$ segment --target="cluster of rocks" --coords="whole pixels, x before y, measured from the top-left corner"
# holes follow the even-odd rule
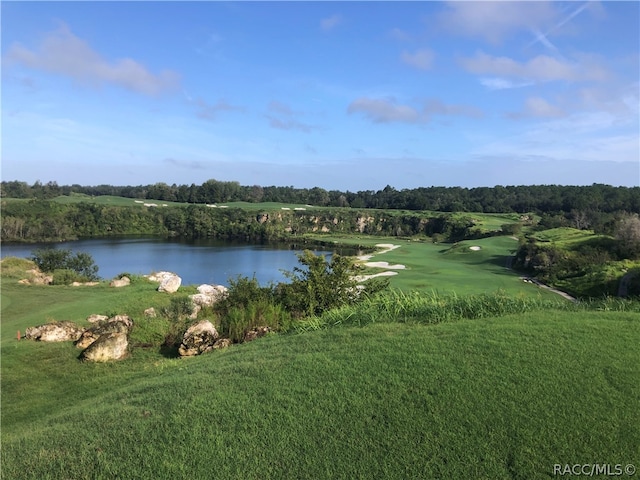
[[[25,333],[25,338],[45,342],[73,341],[76,347],[83,350],[79,359],[97,362],[103,362],[122,359],[127,355],[129,345],[128,338],[133,325],[132,319],[126,315],[118,315],[111,317],[104,315],[92,314],[86,320],[93,325],[87,329],[68,321],[58,321],[28,328]],[[179,356],[194,356],[230,346],[233,342],[228,338],[221,338],[213,323],[208,320],[200,320],[189,327],[184,334],[178,349]],[[227,286],[203,284],[197,287],[198,294],[188,295],[193,308],[190,318],[196,319],[202,308],[210,307],[228,296]],[[159,283],[158,291],[172,293],[178,290],[181,283],[181,277],[168,271],[144,276],[151,281]],[[271,331],[268,326],[253,328],[244,335],[243,341],[248,342],[265,335]],[[118,288],[129,285],[130,279],[124,276],[110,281],[110,286]],[[155,308],[147,308],[144,312],[144,317],[151,318],[156,316]]]
[[[215,285],[203,284],[197,287],[198,294],[189,295],[192,305],[192,311],[190,318],[195,319],[203,307],[209,307],[228,296],[228,288],[222,285]]]
[[[76,347],[83,350],[80,355],[80,359],[95,362],[103,362],[122,359],[128,354],[128,336],[133,325],[131,318],[126,315],[117,315],[110,318],[103,315],[92,315],[86,319],[94,325],[86,329],[68,321],[53,322],[38,326],[27,328],[25,335],[26,339],[48,342],[73,341]]]
[[[53,283],[53,277],[42,272],[39,269],[35,268],[34,269],[26,270],[25,273],[29,275],[29,278],[22,279],[17,282],[21,284],[42,285],[49,285]]]
[[[233,343],[231,339],[227,338],[221,338],[214,325],[208,320],[201,320],[188,328],[183,336],[183,338],[178,350],[179,356],[193,356],[228,347]],[[243,341],[248,342],[263,336],[272,331],[270,327],[264,326],[257,327],[247,332],[244,337]]]

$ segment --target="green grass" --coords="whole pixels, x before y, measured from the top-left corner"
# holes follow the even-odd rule
[[[507,236],[500,236],[449,244],[445,243],[433,244],[427,239],[404,239],[396,237],[328,236],[324,240],[368,246],[383,243],[399,245],[397,249],[375,256],[370,260],[374,262],[382,261],[391,264],[401,264],[407,267],[403,270],[395,270],[398,274],[390,278],[391,286],[406,291],[418,291],[465,294],[476,294],[501,290],[513,295],[523,295],[536,297],[551,298],[557,295],[521,281],[519,274],[507,268],[507,259],[518,247],[518,242]],[[385,268],[368,269],[365,273],[385,272]],[[470,247],[480,247],[480,250],[471,250]],[[317,235],[310,238],[324,238]]]
[[[52,319],[82,322],[90,313],[128,313],[139,325],[132,336],[148,336],[155,325],[142,317],[143,308],[167,306],[171,296],[154,291],[156,285],[139,280],[127,288],[42,286],[23,286],[15,275],[3,277],[1,307],[2,479],[98,479],[219,478],[223,479],[446,478],[536,479],[550,477],[555,463],[640,463],[640,326],[637,303],[617,300],[581,305],[526,296],[412,294],[397,291],[360,309],[366,321],[355,321],[355,310],[336,313],[342,327],[271,336],[195,358],[177,359],[165,357],[158,348],[134,348],[126,360],[107,364],[82,364],[72,343],[46,344],[16,339],[16,332]],[[478,260],[461,243],[439,254],[467,265]]]
[[[583,242],[591,239],[605,237],[601,235],[595,235],[593,231],[587,230],[583,230],[567,227],[560,227],[558,228],[549,229],[534,233],[531,237],[535,239],[536,241],[544,243],[552,242],[561,245],[566,245]]]
[[[524,478],[549,478],[554,464],[584,462],[638,463],[640,439],[639,360],[640,325],[632,314],[593,312],[583,314],[551,311],[427,326],[384,324],[272,337],[197,358],[176,361],[143,354],[117,364],[87,365],[76,361],[77,353],[71,345],[45,345],[22,341],[3,344],[3,386],[2,433],[4,478],[38,479],[163,478],[316,478]]]

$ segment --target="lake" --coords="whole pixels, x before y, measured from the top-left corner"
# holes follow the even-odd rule
[[[104,279],[111,279],[123,272],[134,274],[146,274],[159,271],[173,271],[181,277],[183,285],[206,283],[228,285],[228,279],[241,275],[250,277],[255,276],[262,286],[272,282],[287,281],[281,270],[291,271],[298,263],[296,254],[304,248],[283,244],[251,244],[209,240],[203,241],[188,241],[146,238],[101,238],[46,244],[2,244],[0,252],[1,256],[29,257],[34,249],[41,248],[65,248],[90,254],[99,268],[98,275]],[[318,254],[331,255],[333,251],[312,249]],[[341,250],[337,252],[346,255],[354,255],[358,252]]]

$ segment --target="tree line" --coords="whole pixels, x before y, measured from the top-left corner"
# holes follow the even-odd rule
[[[205,203],[246,202],[275,202],[339,207],[437,211],[450,212],[509,213],[568,214],[581,211],[585,222],[593,221],[588,218],[593,212],[610,213],[622,211],[640,213],[640,187],[617,187],[601,184],[582,186],[545,185],[478,187],[474,188],[452,187],[425,187],[398,190],[388,185],[380,190],[349,191],[327,190],[318,187],[310,188],[296,188],[292,186],[244,186],[234,181],[221,181],[210,179],[201,184],[182,185],[159,183],[150,185],[128,186],[100,185],[96,186],[68,185],[62,186],[53,181],[45,183],[37,181],[31,185],[21,181],[1,181],[0,186],[0,198],[49,199],[74,193],[94,196],[111,195],[144,200],[144,199],[197,204]]]
[[[195,239],[235,239],[247,241],[294,241],[308,233],[358,234],[396,236],[426,235],[441,241],[456,241],[465,238],[478,238],[501,232],[485,232],[470,215],[455,213],[422,212],[336,208],[302,211],[273,209],[256,212],[240,208],[209,208],[203,205],[172,206],[159,208],[102,205],[86,202],[67,204],[49,200],[32,199],[25,201],[2,201],[3,217],[0,232],[1,241],[35,242],[40,241],[62,241],[85,237],[133,235],[154,235]]]

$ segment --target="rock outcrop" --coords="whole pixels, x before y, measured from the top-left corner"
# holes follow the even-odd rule
[[[49,285],[53,283],[53,277],[42,272],[37,268],[32,269],[24,271],[29,275],[29,278],[19,280],[18,283],[22,284],[45,285]]]
[[[160,284],[157,291],[163,292],[172,293],[176,292],[179,288],[181,284],[181,277],[174,273],[168,272],[160,272],[144,276],[152,281],[159,282]]]
[[[133,324],[132,320],[127,315],[118,315],[107,320],[98,323],[84,331],[75,344],[77,348],[86,349],[96,341],[103,336],[112,334],[113,333],[120,333],[128,335]]]
[[[178,351],[181,356],[193,356],[208,352],[214,349],[214,345],[218,339],[219,335],[213,324],[207,320],[202,320],[190,326],[185,333]]]
[[[80,358],[85,361],[104,362],[115,360],[119,360],[125,357],[128,352],[128,337],[126,333],[115,332],[102,335],[92,343],[81,353]]]
[[[92,323],[102,322],[107,320],[110,318],[106,315],[94,314],[88,316],[86,320],[91,323]]]
[[[144,316],[150,318],[155,318],[157,315],[155,309],[156,308],[151,307],[144,310]]]
[[[116,288],[130,285],[131,281],[129,277],[125,276],[121,277],[122,278],[112,280],[109,285],[111,287],[116,287]]]
[[[78,326],[72,322],[64,321],[59,321],[46,324],[39,326],[27,328],[25,332],[25,338],[45,342],[77,341],[84,331],[84,328]]]

